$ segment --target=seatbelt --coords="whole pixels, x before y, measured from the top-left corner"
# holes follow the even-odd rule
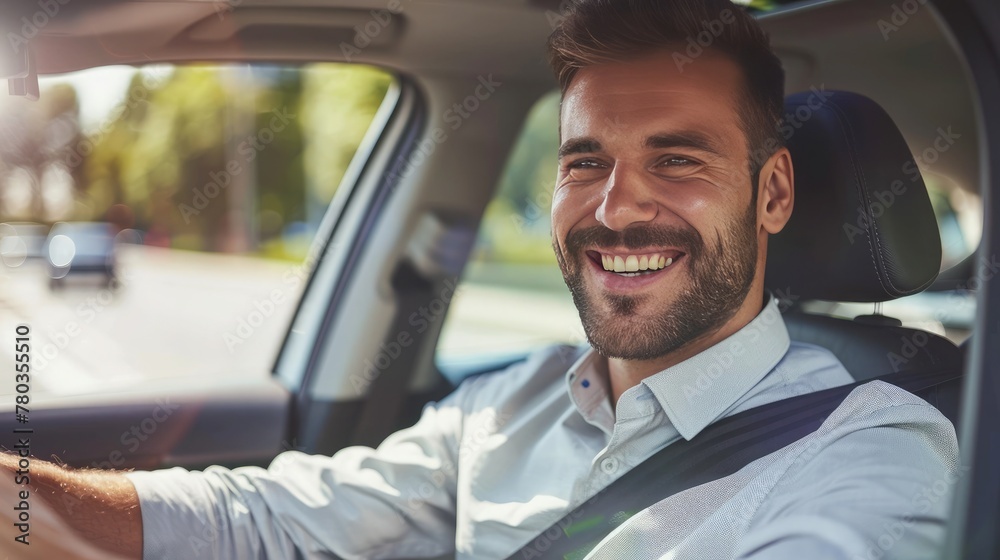
[[[396,299],[396,310],[385,340],[393,354],[380,345],[379,352],[384,352],[388,362],[371,381],[365,399],[365,405],[355,425],[351,444],[375,447],[398,428],[397,421],[410,393],[410,384],[415,371],[413,364],[417,362],[418,354],[423,346],[421,342],[426,333],[417,332],[409,321],[410,316],[434,300],[435,284],[425,278],[407,261],[397,265],[391,278],[391,283]],[[410,337],[411,343],[403,345],[396,341],[402,332]],[[377,355],[370,358],[369,364],[378,367]],[[433,328],[425,331],[433,333]]]
[[[693,487],[734,474],[748,464],[793,443],[815,431],[855,388],[871,381],[882,380],[915,394],[961,378],[963,372],[938,370],[924,373],[902,372],[785,399],[750,409],[715,422],[691,439],[674,442],[651,456],[572,511],[513,554],[508,560],[539,559],[582,559],[607,535],[634,514],[666,498]]]

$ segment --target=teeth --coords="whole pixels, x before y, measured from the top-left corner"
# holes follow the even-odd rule
[[[616,256],[601,254],[601,259],[604,270],[617,272],[629,277],[633,276],[637,276],[639,271],[653,271],[662,269],[668,267],[673,263],[674,259],[670,257],[665,257],[658,254],[638,256],[634,255]]]

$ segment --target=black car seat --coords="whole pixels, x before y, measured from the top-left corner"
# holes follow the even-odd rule
[[[857,381],[903,371],[921,372],[962,366],[962,353],[953,342],[927,331],[902,327],[900,321],[877,313],[850,320],[802,312],[800,303],[810,300],[845,302],[883,302],[923,291],[936,279],[942,259],[939,232],[926,187],[907,144],[889,115],[874,101],[856,93],[814,90],[788,96],[781,130],[791,154],[795,178],[794,210],[786,228],[769,238],[765,284],[780,299],[785,300],[785,321],[792,339],[825,347],[837,356]],[[957,407],[957,399],[941,404],[947,414]]]

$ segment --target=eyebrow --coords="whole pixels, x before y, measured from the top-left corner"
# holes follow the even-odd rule
[[[648,137],[644,143],[645,147],[651,149],[691,148],[716,155],[722,155],[722,150],[716,141],[710,137],[698,131],[679,131],[681,132],[657,134]]]
[[[646,138],[644,142],[644,148],[651,149],[690,148],[720,156],[722,151],[717,142],[710,137],[698,131],[679,131],[681,132],[655,134]],[[602,143],[591,137],[581,137],[568,140],[558,149],[558,156],[561,160],[565,156],[582,153],[592,153],[602,151]]]
[[[568,140],[558,149],[558,158],[562,158],[569,155],[583,153],[592,153],[602,151],[602,146],[596,139],[589,137],[581,137]]]

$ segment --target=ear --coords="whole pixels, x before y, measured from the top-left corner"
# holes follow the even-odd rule
[[[760,225],[768,234],[775,234],[781,231],[791,216],[794,200],[794,173],[790,154],[787,148],[782,147],[770,156],[760,172],[758,187],[758,210],[760,217]]]

